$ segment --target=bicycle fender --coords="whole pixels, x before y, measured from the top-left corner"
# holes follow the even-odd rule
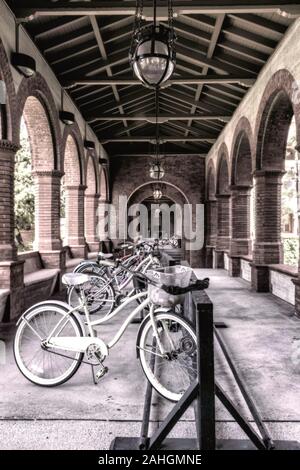
[[[26,310],[17,321],[16,325],[18,326],[24,318],[28,315],[36,308],[40,306],[47,305],[49,305],[58,306],[66,311],[66,313],[70,311],[72,309],[70,305],[65,302],[61,301],[47,300],[49,301],[43,301],[33,305]],[[77,314],[76,317],[79,321],[82,327],[83,324],[80,318],[77,317]]]
[[[140,350],[138,346],[139,346],[139,342],[144,324],[148,321],[150,314],[151,313],[148,313],[141,323],[137,334],[136,345],[136,358],[139,359],[140,357]],[[170,311],[170,309],[162,308],[157,308],[154,313],[154,315],[158,314],[159,313],[165,313],[166,311]]]

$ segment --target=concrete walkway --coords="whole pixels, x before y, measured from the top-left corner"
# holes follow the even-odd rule
[[[0,338],[6,339],[7,353],[6,365],[0,365],[0,430],[1,436],[0,449],[106,449],[115,435],[139,436],[146,381],[135,355],[135,341],[138,325],[132,324],[107,361],[109,372],[97,386],[93,385],[90,368],[84,364],[69,382],[57,388],[45,389],[31,384],[20,374],[15,365],[12,351],[13,325],[0,325]],[[297,348],[300,344],[300,321],[293,317],[293,307],[268,294],[257,294],[250,291],[247,283],[239,279],[230,279],[225,271],[195,270],[199,277],[210,276],[211,286],[208,292],[214,304],[215,319],[225,321],[229,328],[222,331],[237,364],[271,431],[274,438],[300,440],[300,354],[297,362]],[[221,354],[216,346],[216,374],[222,385],[245,410],[245,415],[249,415],[225,365]],[[221,405],[217,403],[217,437],[242,437],[242,433]],[[190,409],[179,425],[174,429],[173,436],[194,436],[193,413]],[[170,408],[156,395],[152,410],[152,429],[156,428],[162,418]],[[105,338],[111,337],[120,317],[101,329],[101,335]]]

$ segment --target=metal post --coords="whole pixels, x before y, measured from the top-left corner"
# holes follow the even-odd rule
[[[196,424],[199,450],[215,450],[216,445],[215,430],[215,388],[214,365],[214,345],[213,308],[211,303],[197,303],[196,320],[197,348],[197,373],[199,384],[199,389],[196,402],[197,402]]]

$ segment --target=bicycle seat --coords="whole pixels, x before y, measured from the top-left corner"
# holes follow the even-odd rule
[[[100,258],[105,259],[109,259],[113,258],[113,254],[111,253],[107,253],[99,252],[98,254]]]
[[[87,274],[79,273],[67,273],[62,276],[62,283],[67,286],[79,286],[89,281],[89,277]]]

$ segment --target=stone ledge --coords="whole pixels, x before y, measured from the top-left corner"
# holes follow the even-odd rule
[[[296,267],[291,266],[282,264],[271,264],[273,265],[268,265],[268,268],[273,271],[276,271],[289,276],[292,277],[297,278],[298,276],[298,268]]]

